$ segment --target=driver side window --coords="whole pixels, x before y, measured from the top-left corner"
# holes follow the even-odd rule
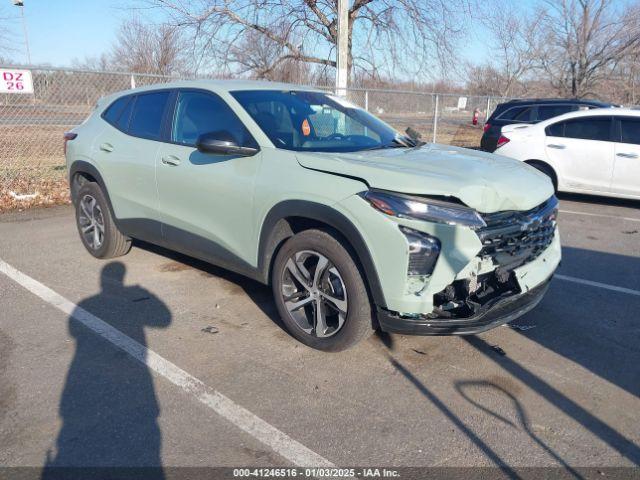
[[[211,93],[196,91],[179,91],[172,128],[172,141],[183,145],[194,146],[198,137],[203,134],[221,131],[227,131],[235,138],[239,145],[256,147],[257,144],[244,125],[227,104],[219,97]]]

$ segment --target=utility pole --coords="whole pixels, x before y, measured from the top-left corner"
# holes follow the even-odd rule
[[[31,65],[31,60],[29,44],[28,39],[28,35],[25,16],[24,15],[24,0],[13,0],[13,5],[20,8],[22,24],[23,28],[25,44],[26,49],[27,61],[28,64]]]
[[[337,0],[337,4],[338,8],[337,17],[338,34],[336,56],[336,95],[345,97],[348,81],[348,20],[349,0]]]

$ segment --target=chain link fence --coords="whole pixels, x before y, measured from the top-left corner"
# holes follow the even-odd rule
[[[0,210],[37,204],[54,204],[68,201],[63,150],[63,134],[88,116],[99,98],[111,93],[136,87],[175,80],[176,78],[152,75],[112,72],[97,72],[47,67],[5,66],[0,67],[29,69],[32,73],[34,93],[18,95],[0,92]],[[478,147],[485,118],[502,99],[498,98],[416,92],[410,91],[352,88],[347,91],[347,99],[378,116],[403,133],[410,126],[421,134],[422,140],[469,147]],[[471,124],[474,109],[480,110],[478,125]]]
[[[498,103],[507,100],[503,98],[482,96],[470,96],[462,94],[444,94],[382,89],[351,88],[347,90],[347,99],[381,118],[399,131],[404,132],[410,127],[420,133],[423,141],[474,148],[479,148],[483,124]],[[476,109],[478,116],[477,124],[473,125],[473,116]]]

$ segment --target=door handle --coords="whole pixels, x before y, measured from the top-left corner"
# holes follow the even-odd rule
[[[114,148],[110,143],[105,143],[107,142],[103,143],[99,146],[100,150],[107,152],[111,152],[115,149]]]
[[[181,160],[177,157],[172,155],[163,156],[161,160],[163,164],[171,166],[178,166],[181,162]]]
[[[557,144],[549,144],[547,145],[549,148],[560,149],[565,149],[566,147],[565,145]]]
[[[616,156],[626,158],[635,159],[639,157],[639,155],[634,153],[617,153]]]

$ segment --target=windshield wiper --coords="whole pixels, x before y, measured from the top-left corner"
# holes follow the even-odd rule
[[[390,143],[386,144],[382,144],[372,147],[363,150],[374,150],[396,148],[413,148],[417,146],[412,140],[408,137],[398,135],[392,139]]]
[[[396,134],[394,138],[392,138],[390,143],[386,144],[382,144],[377,146],[365,149],[366,150],[374,150],[392,148],[413,148],[420,147],[426,143],[418,139],[421,137],[420,133],[409,127],[406,135]]]
[[[411,127],[408,127],[405,132],[407,134],[403,137],[405,138],[412,143],[414,147],[418,147],[426,144],[427,143],[420,140],[422,135],[416,130]]]

